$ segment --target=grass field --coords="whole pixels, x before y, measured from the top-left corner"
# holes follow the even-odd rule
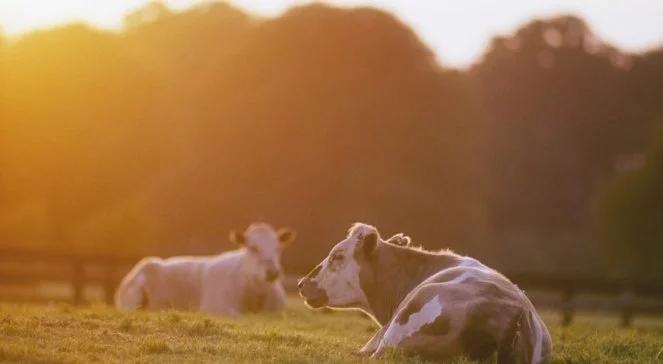
[[[67,305],[49,305],[45,306],[0,304],[0,362],[41,363],[87,363],[91,362],[116,363],[203,363],[207,362],[242,363],[366,363],[374,361],[352,355],[376,330],[372,323],[355,312],[324,313],[307,310],[299,300],[293,298],[286,313],[253,315],[235,319],[229,319],[184,312],[142,312],[122,313],[108,307],[98,306],[80,308]],[[585,320],[566,328],[551,323],[556,363],[650,363],[663,362],[663,328],[654,326],[644,329],[620,329],[600,321]],[[423,363],[417,358],[391,352],[383,362],[388,363]],[[551,315],[547,321],[555,321]]]

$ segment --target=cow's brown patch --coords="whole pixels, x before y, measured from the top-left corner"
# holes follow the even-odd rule
[[[483,283],[480,287],[480,294],[484,297],[498,298],[502,298],[507,296],[499,286],[493,282],[481,282]]]
[[[522,311],[514,316],[510,322],[508,327],[504,332],[502,341],[499,345],[498,352],[498,362],[503,363],[517,362],[516,350],[521,339],[521,328],[523,320],[525,316],[525,311]]]
[[[432,253],[409,247],[392,244],[387,242],[379,241],[370,257],[365,255],[363,249],[355,249],[353,256],[359,266],[359,283],[368,300],[372,313],[378,322],[384,325],[390,321],[395,310],[405,297],[420,283],[434,274],[457,263],[458,257],[448,252]]]
[[[364,254],[363,249],[355,249],[353,255],[352,259],[354,259],[359,267],[358,277],[360,287],[369,300],[373,294],[373,284],[375,280],[375,275],[372,263],[367,258]]]
[[[488,357],[497,350],[497,344],[496,333],[485,324],[490,320],[492,315],[489,310],[483,310],[477,307],[469,316],[463,329],[460,336],[463,350],[472,360],[482,360]]]
[[[425,324],[420,328],[419,332],[427,335],[436,336],[440,336],[448,334],[451,329],[451,321],[449,316],[445,315],[441,315],[436,318],[433,322]]]

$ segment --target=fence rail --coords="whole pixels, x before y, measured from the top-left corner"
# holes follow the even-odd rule
[[[622,326],[630,326],[635,314],[644,314],[663,315],[663,281],[624,279],[618,279],[605,277],[576,276],[533,273],[512,273],[506,275],[521,288],[527,290],[558,292],[560,297],[556,300],[547,300],[535,301],[537,306],[555,309],[561,312],[563,325],[571,324],[576,311],[581,310],[619,312]],[[574,298],[582,294],[593,294],[610,298],[598,302],[588,301],[579,301]]]
[[[98,254],[87,254],[7,249],[0,248],[0,285],[24,285],[48,283],[66,283],[72,288],[71,303],[80,304],[84,303],[84,291],[87,286],[92,285],[101,286],[103,290],[105,303],[113,304],[114,291],[122,278],[128,271],[142,257],[130,256],[118,256]]]
[[[528,292],[549,292],[547,299],[534,296],[534,303],[539,307],[544,307],[560,311],[563,324],[571,324],[577,310],[604,311],[619,313],[622,326],[629,326],[636,314],[663,315],[663,281],[654,281],[619,279],[612,279],[604,277],[571,276],[520,272],[505,274],[520,287]],[[70,294],[67,300],[75,304],[81,304],[86,302],[84,295],[85,288],[91,286],[101,287],[105,303],[112,304],[114,291],[122,278],[141,257],[133,256],[115,256],[99,254],[85,254],[7,249],[0,248],[0,300],[12,299],[3,293],[2,286],[25,286],[58,283],[70,287]],[[296,289],[296,275],[288,275],[285,280],[286,289],[293,293]],[[598,301],[577,300],[580,295],[599,295],[603,298]],[[44,301],[42,297],[30,297],[29,301]]]

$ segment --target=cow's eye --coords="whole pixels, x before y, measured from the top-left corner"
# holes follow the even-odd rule
[[[341,262],[344,258],[344,256],[342,255],[333,255],[331,258],[331,262]]]

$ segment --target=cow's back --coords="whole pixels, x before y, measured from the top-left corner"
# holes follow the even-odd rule
[[[245,272],[242,271],[242,258],[245,253],[243,250],[233,250],[215,257],[207,262],[202,273],[202,290],[200,306],[200,310],[204,312],[228,315],[235,315],[241,313],[241,305],[242,293],[245,289],[246,281]]]
[[[148,279],[148,284],[146,288],[147,298],[147,304],[149,308],[156,309],[172,308],[177,309],[196,309],[200,306],[201,288],[201,277],[207,261],[211,258],[203,257],[173,257],[153,263],[146,272]]]

